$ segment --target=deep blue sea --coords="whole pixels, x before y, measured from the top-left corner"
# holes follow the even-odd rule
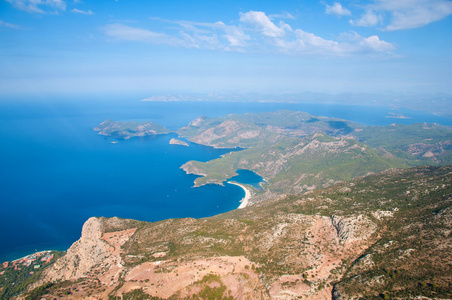
[[[193,217],[197,218],[210,216],[237,208],[245,192],[236,185],[209,185],[198,188],[192,188],[196,176],[186,174],[179,167],[189,160],[209,161],[231,150],[221,150],[190,143],[190,147],[168,144],[175,134],[131,139],[112,144],[112,139],[98,135],[91,129],[107,118],[118,120],[151,120],[175,131],[199,116],[217,117],[233,113],[262,112],[283,109],[305,111],[312,114],[343,118],[369,125],[386,125],[394,123],[434,122],[452,126],[452,120],[420,112],[405,110],[393,111],[386,107],[319,104],[236,103],[190,102],[144,102],[127,99],[92,99],[15,100],[1,99],[0,107],[0,261],[16,259],[37,250],[65,250],[80,237],[82,225],[91,216],[119,217],[150,221],[156,221],[168,218]],[[246,171],[239,171],[239,177],[232,180],[258,186],[260,178]],[[388,119],[389,112],[401,113],[413,119]]]

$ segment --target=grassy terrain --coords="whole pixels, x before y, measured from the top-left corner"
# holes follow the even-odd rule
[[[367,127],[361,131],[353,133],[360,141],[369,146],[375,148],[382,148],[396,156],[405,159],[411,165],[433,164],[440,165],[452,164],[451,149],[452,151],[451,134],[452,131],[450,127],[435,124],[419,123],[410,125],[396,124],[388,126],[373,126]],[[434,157],[424,155],[430,151]]]

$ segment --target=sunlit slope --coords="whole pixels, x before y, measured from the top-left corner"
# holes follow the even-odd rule
[[[391,168],[400,168],[405,167],[402,160],[386,158],[373,149],[355,140],[348,138],[335,138],[322,133],[318,133],[299,139],[290,138],[275,144],[271,144],[266,147],[258,147],[228,154],[221,158],[204,163],[193,161],[186,163],[182,168],[188,172],[207,175],[197,179],[195,184],[200,185],[207,183],[220,183],[234,175],[236,169],[249,169],[255,171],[268,182],[264,185],[271,191],[277,193],[296,193],[328,186],[336,182],[348,180],[356,177],[363,176],[371,172],[379,172]]]
[[[200,117],[177,132],[194,142],[215,147],[241,147],[245,150],[228,154],[221,158],[204,163],[195,161],[188,162],[182,168],[189,173],[204,175],[196,180],[197,186],[209,183],[220,183],[235,175],[236,169],[251,169],[266,179],[267,193],[296,193],[328,186],[334,183],[393,168],[405,168],[422,164],[435,165],[443,165],[452,163],[452,130],[448,127],[432,124],[377,126],[368,127],[344,120],[310,115],[303,112],[277,111],[268,113],[233,115],[217,118]]]
[[[444,165],[452,163],[452,131],[450,127],[444,126],[437,124],[418,123],[410,125],[396,124],[388,126],[370,126],[365,128],[361,131],[356,131],[352,134],[357,137],[360,141],[371,147],[384,150],[397,157],[404,159],[410,165],[421,165],[423,164]]]
[[[110,298],[124,296],[134,291],[143,297],[148,295],[161,299],[186,299],[202,292],[222,298],[272,299],[290,294],[292,299],[303,297],[310,299],[346,299],[353,298],[378,299],[399,297],[410,299],[420,296],[447,299],[451,297],[452,270],[450,265],[452,249],[450,234],[452,230],[452,170],[450,166],[391,170],[338,184],[332,187],[298,195],[276,197],[247,208],[204,219],[171,219],[153,223],[139,222],[114,218],[92,218],[85,224],[81,240],[74,244],[66,256],[58,260],[53,267],[47,269],[40,284],[51,281],[36,291],[42,297],[71,294],[80,298],[90,295]]]

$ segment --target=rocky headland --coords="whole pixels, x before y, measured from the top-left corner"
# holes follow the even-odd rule
[[[169,143],[170,144],[175,145],[179,145],[188,147],[190,145],[186,142],[178,139],[172,138]]]

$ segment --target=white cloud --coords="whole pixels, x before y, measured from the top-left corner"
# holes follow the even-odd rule
[[[243,47],[247,45],[246,43],[250,38],[250,36],[244,33],[244,31],[240,28],[236,26],[230,26],[226,25],[222,22],[216,22],[215,24],[219,26],[225,33],[223,36],[229,43],[230,46],[235,47]]]
[[[121,40],[137,41],[155,43],[161,44],[168,43],[174,39],[165,34],[153,32],[149,30],[140,28],[132,27],[126,25],[115,23],[117,24],[110,24],[104,27],[104,32],[109,36]]]
[[[32,13],[43,13],[41,14],[50,13],[57,13],[61,11],[66,11],[66,2],[62,0],[5,0],[18,9],[26,11]]]
[[[187,40],[188,36],[190,36],[192,40],[201,43],[205,43],[209,41],[209,49],[212,49],[213,44],[212,41],[216,40],[215,48],[230,51],[232,50],[237,51],[243,51],[239,48],[247,46],[247,41],[250,40],[250,36],[245,33],[242,28],[232,25],[227,25],[220,21],[213,23],[186,21],[174,21],[157,18],[150,18],[154,20],[162,21],[179,25],[183,30],[180,32],[180,36],[184,36],[184,40]],[[228,43],[223,45],[221,38],[217,37],[221,37]]]
[[[376,14],[375,13],[374,11],[370,10],[369,9],[366,13],[361,16],[361,18],[355,21],[354,20],[350,20],[350,24],[354,26],[359,26],[363,27],[376,26],[381,21],[381,17]]]
[[[360,42],[358,44],[362,46],[362,50],[364,50],[369,49],[370,51],[377,52],[385,52],[394,50],[394,45],[390,43],[380,40],[378,36],[374,35],[367,38],[362,38]]]
[[[76,13],[77,13],[85,15],[91,15],[95,14],[90,10],[86,10],[88,11],[80,10],[75,8],[70,11]]]
[[[440,0],[413,0],[407,1],[407,0],[394,3],[386,0],[382,0],[379,4],[384,9],[390,11],[392,15],[392,19],[390,23],[386,28],[386,30],[395,30],[415,28],[423,26],[442,19],[452,14],[452,1]]]
[[[345,57],[351,55],[359,54],[386,55],[390,54],[395,49],[394,45],[388,42],[380,40],[378,36],[363,37],[355,32],[346,33],[341,35],[341,41],[328,40],[315,35],[315,34],[306,32],[300,29],[296,29],[295,34],[296,38],[292,41],[278,44],[282,52],[293,54],[304,54],[328,56],[341,56]]]
[[[19,29],[19,26],[14,24],[8,23],[1,20],[0,21],[0,27],[4,27],[16,29]]]
[[[128,26],[121,24],[109,24],[103,28],[105,33],[109,36],[119,40],[125,40],[143,42],[157,44],[164,44],[181,47],[230,51],[234,47],[243,46],[243,41],[248,37],[239,30],[234,30],[232,26],[228,26],[221,23],[202,23],[180,22],[176,24],[181,24],[183,30],[179,30],[176,34],[171,35],[163,33],[154,32],[146,29]],[[216,33],[217,29],[221,29],[221,33],[225,33],[223,38],[229,42],[226,43],[221,41]],[[199,30],[198,26],[207,27],[207,29],[203,28]]]
[[[286,51],[298,53],[311,54],[339,54],[342,52],[340,44],[338,42],[324,39],[315,35],[311,33],[306,32],[300,29],[296,29],[295,32],[296,39],[292,42],[286,44]]]
[[[128,26],[121,24],[111,24],[104,27],[105,34],[118,40],[137,41],[158,44],[165,44],[180,47],[217,50],[223,51],[252,52],[276,52],[294,55],[345,56],[356,54],[366,54],[391,55],[395,48],[393,44],[382,40],[377,36],[363,37],[354,32],[341,35],[338,40],[329,40],[298,28],[294,30],[287,24],[282,23],[278,26],[263,12],[240,13],[240,21],[247,25],[252,24],[251,28],[241,25],[228,25],[220,21],[213,23],[209,23],[186,21],[173,21],[153,18],[153,20],[174,24],[163,33],[158,33],[147,29]],[[175,23],[180,28],[173,28]]]
[[[347,16],[351,15],[351,11],[343,7],[340,3],[336,2],[331,6],[327,4],[326,5],[326,13],[328,14],[342,16]]]
[[[440,20],[452,14],[452,1],[446,0],[374,0],[374,2],[366,6],[366,12],[358,21],[351,21],[351,25],[362,26],[373,26],[383,22],[382,15],[387,15],[389,20],[384,23],[388,24],[383,29],[390,31],[415,28],[421,27]],[[378,15],[380,19],[374,19]]]
[[[282,19],[292,19],[292,20],[296,18],[291,14],[287,12],[279,14],[273,14],[269,15],[270,20],[271,19],[275,18]]]
[[[263,34],[269,37],[280,37],[284,36],[287,30],[291,31],[290,26],[282,22],[281,22],[279,27],[274,24],[264,12],[256,11],[252,11],[245,13],[240,13],[240,21],[251,25],[258,30]]]
[[[349,50],[350,52],[365,53],[390,53],[395,50],[395,46],[391,43],[381,40],[378,36],[374,35],[369,37],[363,37],[356,32],[350,31],[351,32],[341,33],[340,39],[344,45],[348,45]]]

